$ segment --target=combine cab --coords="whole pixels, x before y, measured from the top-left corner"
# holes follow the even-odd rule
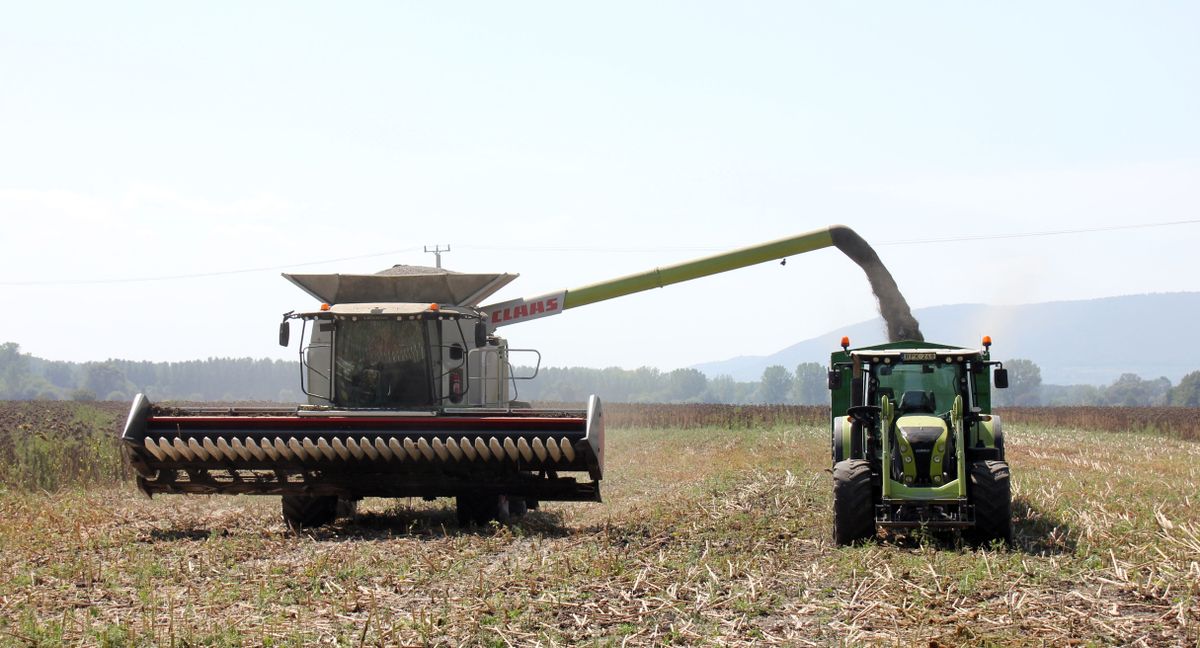
[[[832,354],[829,377],[832,400],[831,442],[834,483],[834,539],[841,545],[874,536],[877,528],[903,528],[960,529],[975,541],[1012,540],[1009,469],[1005,460],[1003,431],[999,417],[990,413],[992,368],[997,389],[1007,387],[1007,371],[989,358],[990,338],[984,337],[984,348],[975,350],[922,342],[900,342],[849,350],[849,341],[843,338],[843,351]]]

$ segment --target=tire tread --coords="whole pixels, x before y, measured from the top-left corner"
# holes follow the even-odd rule
[[[970,538],[977,543],[987,543],[998,539],[1008,545],[1012,545],[1013,539],[1011,497],[1011,474],[1007,462],[996,460],[986,460],[972,463],[969,469],[969,483],[971,499],[975,509],[975,526],[970,532]]]
[[[874,497],[869,463],[865,460],[849,459],[838,462],[834,467],[833,473],[834,529],[834,541],[840,545],[848,545],[874,536],[876,532],[874,512]]]

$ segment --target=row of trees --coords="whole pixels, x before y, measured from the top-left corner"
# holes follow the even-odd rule
[[[18,344],[9,342],[0,345],[0,399],[43,400],[127,400],[140,391],[157,400],[255,400],[295,402],[298,398],[299,367],[297,362],[244,358],[218,358],[181,362],[141,362],[118,360],[80,363],[44,360],[21,352]]]
[[[586,399],[589,394],[596,394],[606,401],[639,403],[652,402],[755,404],[759,403],[817,405],[828,402],[825,370],[819,363],[801,363],[793,372],[782,366],[767,367],[759,381],[739,382],[726,375],[709,378],[697,369],[678,369],[666,372],[648,367],[629,370],[616,367],[597,369],[579,367],[542,369],[534,380],[516,382],[519,400],[577,402]],[[528,375],[532,369],[517,368],[515,375]]]
[[[1030,359],[1016,359],[1005,362],[1010,378],[1010,389],[995,391],[995,401],[998,405],[1029,406],[1167,406],[1200,407],[1200,371],[1192,372],[1184,376],[1176,386],[1167,378],[1145,379],[1134,373],[1123,374],[1108,385],[1051,385],[1042,383],[1040,367]]]
[[[645,367],[635,370],[619,369],[559,368],[543,369],[535,380],[518,383],[522,400],[579,402],[594,393],[611,402],[691,402],[708,403],[820,405],[828,403],[825,367],[817,363],[802,363],[792,371],[778,365],[766,367],[759,381],[738,382],[725,375],[709,379],[696,369],[683,369],[667,372]],[[1166,405],[1200,407],[1200,371],[1189,373],[1175,386],[1168,378],[1146,379],[1131,373],[1123,374],[1109,385],[1050,385],[1042,383],[1040,367],[1028,359],[1016,359],[1005,362],[1010,378],[1010,388],[993,391],[996,406],[1159,406]]]
[[[156,400],[252,400],[294,402],[301,400],[298,362],[244,358],[218,358],[181,362],[140,362],[117,360],[80,363],[44,360],[21,352],[18,344],[9,342],[0,344],[0,399],[89,399],[126,400],[141,391]],[[825,367],[818,363],[800,363],[793,371],[778,365],[767,367],[758,381],[739,382],[726,375],[710,378],[692,368],[665,372],[648,366],[637,369],[543,368],[535,379],[516,381],[519,400],[581,402],[593,393],[610,402],[643,402],[822,405],[828,402]],[[1011,388],[993,392],[997,406],[1084,405],[1135,406],[1170,405],[1200,407],[1200,370],[1184,376],[1177,386],[1165,377],[1147,380],[1135,374],[1124,374],[1108,385],[1043,385],[1039,365],[1027,359],[1007,360]],[[517,368],[515,375],[528,375],[532,370]]]

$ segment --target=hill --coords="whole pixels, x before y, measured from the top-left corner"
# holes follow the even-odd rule
[[[959,303],[914,310],[926,339],[975,347],[984,333],[993,336],[997,358],[1027,358],[1040,365],[1044,384],[1108,384],[1124,373],[1135,373],[1147,378],[1166,377],[1176,383],[1183,375],[1200,367],[1200,347],[1190,340],[1200,319],[1200,292],[1131,295],[1080,301],[1064,301],[1005,306]],[[830,351],[836,349],[841,336],[848,335],[855,346],[884,342],[885,337],[882,319],[876,318],[805,340],[767,356],[742,356],[693,366],[709,376],[730,375],[736,380],[758,380],[767,366],[776,365],[792,368],[803,362],[827,363]]]

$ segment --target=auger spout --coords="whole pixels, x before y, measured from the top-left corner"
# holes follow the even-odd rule
[[[921,333],[908,305],[891,275],[872,248],[854,230],[842,225],[834,225],[790,237],[787,237],[579,287],[533,297],[508,301],[482,307],[493,327],[504,326],[559,313],[566,310],[631,294],[827,248],[836,247],[862,268],[867,275],[888,328],[889,339],[893,341],[904,339],[922,340]]]
[[[595,283],[567,291],[564,310],[651,289],[712,275],[825,248],[834,245],[831,228],[824,228],[796,236],[771,241],[676,264],[660,267],[644,272]]]

